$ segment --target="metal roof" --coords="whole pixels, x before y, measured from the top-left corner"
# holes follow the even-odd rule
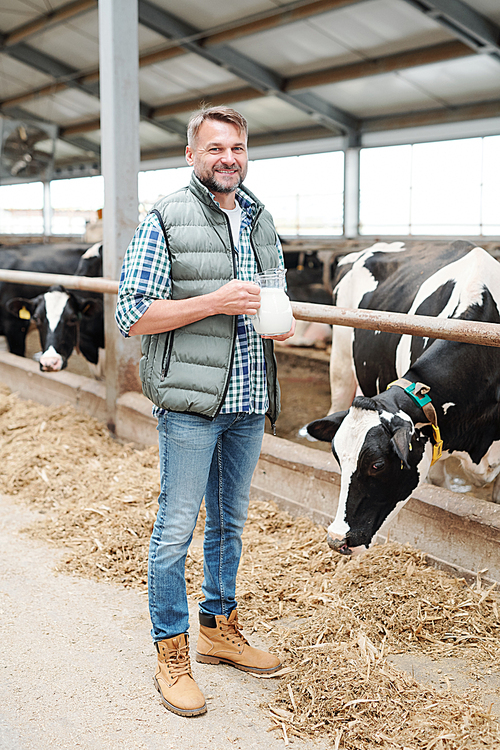
[[[284,0],[188,0],[138,0],[139,32],[140,137],[143,167],[172,163],[184,153],[185,127],[189,114],[203,102],[237,107],[249,120],[251,156],[265,153],[262,147],[287,144],[295,153],[333,146],[340,147],[408,141],[414,128],[424,126],[443,138],[500,132],[500,3],[496,0],[299,0],[290,3]],[[2,0],[0,8],[0,112],[5,118],[42,120],[58,126],[55,156],[56,176],[98,173],[100,141],[99,120],[99,57],[97,0]],[[15,179],[23,179],[22,169]]]

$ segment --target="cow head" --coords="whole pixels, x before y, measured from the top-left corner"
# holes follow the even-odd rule
[[[393,397],[385,394],[374,399],[362,397],[355,398],[349,410],[336,413],[310,423],[307,427],[308,433],[316,439],[331,442],[333,454],[341,467],[341,486],[337,514],[327,533],[327,540],[330,547],[342,554],[348,555],[367,547],[384,522],[400,503],[408,499],[412,491],[426,474],[430,463],[430,458],[424,447],[430,439],[414,426],[412,418],[393,403],[389,403]]]
[[[87,249],[80,259],[75,275],[79,276],[98,277],[102,276],[102,265],[103,261],[102,257],[103,247],[102,242],[98,242]]]
[[[84,317],[91,317],[97,314],[102,308],[100,301],[93,299],[81,299],[69,292],[61,286],[54,286],[47,292],[31,299],[19,298],[13,298],[7,302],[6,307],[10,313],[23,319],[31,320],[37,325],[42,349],[42,354],[39,361],[41,370],[49,372],[59,371],[67,367],[67,362],[74,348],[78,346],[80,321]]]

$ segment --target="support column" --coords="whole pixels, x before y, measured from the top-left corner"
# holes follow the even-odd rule
[[[103,276],[118,280],[124,254],[138,222],[138,176],[140,152],[139,139],[138,42],[138,0],[99,0],[99,36],[102,172],[104,179],[103,236]],[[109,430],[115,431],[116,419],[116,401],[121,394],[127,391],[140,390],[138,363],[140,355],[140,341],[136,338],[124,340],[114,323],[115,295],[105,294],[106,393]]]
[[[52,233],[52,216],[53,214],[51,200],[51,184],[49,180],[43,183],[43,222],[44,232],[43,230],[44,237],[49,237]]]
[[[359,233],[359,204],[360,200],[359,195],[360,182],[359,175],[360,151],[359,147],[348,147],[345,151],[344,180],[344,235],[348,238],[356,238]]]

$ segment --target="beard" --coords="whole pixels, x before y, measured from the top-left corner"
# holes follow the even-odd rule
[[[247,170],[238,169],[237,176],[238,174],[238,180],[231,185],[221,182],[217,178],[217,172],[214,170],[201,174],[196,175],[202,184],[212,193],[227,194],[233,192],[242,184],[247,172]]]

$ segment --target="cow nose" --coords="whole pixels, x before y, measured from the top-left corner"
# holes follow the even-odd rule
[[[60,355],[55,356],[53,355],[48,356],[42,355],[40,358],[40,370],[47,372],[51,372],[60,371],[63,366],[63,361]]]
[[[327,532],[327,542],[329,547],[336,552],[348,556],[352,554],[352,552],[347,543],[345,538],[341,540],[331,537]]]

